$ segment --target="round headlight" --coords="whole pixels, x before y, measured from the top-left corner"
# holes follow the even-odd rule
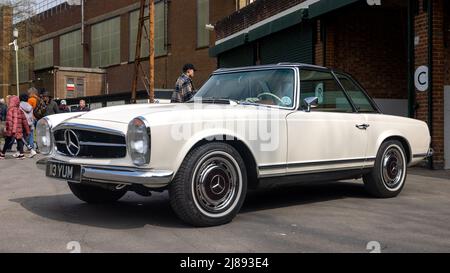
[[[51,153],[52,149],[52,144],[51,125],[50,123],[45,117],[38,122],[36,129],[37,141],[36,139],[37,143],[39,149],[42,154],[47,155]]]
[[[150,128],[147,121],[143,118],[135,118],[129,123],[127,137],[127,145],[129,153],[134,164],[138,166],[142,166],[150,163]]]

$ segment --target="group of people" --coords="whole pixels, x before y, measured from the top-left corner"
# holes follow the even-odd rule
[[[34,140],[34,134],[37,123],[41,118],[60,113],[72,112],[64,99],[59,104],[46,92],[41,93],[35,88],[30,88],[27,93],[19,96],[9,96],[5,99],[0,99],[0,121],[4,125],[0,127],[0,136],[4,136],[5,142],[3,148],[0,152],[0,160],[6,159],[6,152],[11,150],[15,143],[17,146],[17,153],[13,156],[18,159],[25,159],[24,151],[26,147],[29,152],[29,157],[33,158],[37,153],[38,148]],[[80,112],[84,112],[89,111],[85,101],[81,100],[79,106],[75,111]]]
[[[64,99],[59,104],[46,92],[41,93],[35,88],[30,88],[26,94],[22,94],[20,97],[14,96],[9,96],[5,99],[0,99],[0,126],[0,136],[5,137],[5,143],[0,153],[0,160],[6,159],[6,152],[11,150],[15,143],[17,146],[17,153],[13,156],[18,159],[25,159],[24,150],[26,147],[30,153],[29,158],[35,157],[38,148],[34,141],[34,133],[38,121],[43,118],[54,114],[72,112]],[[175,89],[171,101],[173,103],[181,103],[189,101],[194,96],[196,92],[193,85],[193,80],[196,69],[193,64],[186,64],[183,68],[182,74],[176,83]],[[81,100],[78,107],[74,112],[86,112],[91,110],[87,106],[85,101]]]

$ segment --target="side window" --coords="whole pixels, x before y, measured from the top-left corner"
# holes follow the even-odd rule
[[[301,88],[301,99],[302,105],[304,100],[309,97],[316,97],[320,100],[318,106],[311,111],[343,112],[352,113],[353,109],[349,101],[341,87],[331,72],[327,72],[310,70],[301,70],[300,74]]]
[[[345,75],[338,73],[336,75],[346,91],[357,108],[359,112],[372,113],[377,112],[367,96],[364,92],[352,79]]]

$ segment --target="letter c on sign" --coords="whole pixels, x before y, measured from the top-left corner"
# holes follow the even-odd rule
[[[418,91],[423,92],[427,91],[429,87],[429,70],[427,66],[421,66],[417,68],[414,78],[415,78],[415,86]]]

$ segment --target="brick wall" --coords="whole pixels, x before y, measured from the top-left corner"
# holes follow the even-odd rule
[[[376,98],[407,99],[407,69],[406,16],[401,9],[372,9],[364,6],[356,11],[353,8],[342,10],[337,15],[331,16],[318,23],[318,33],[315,47],[316,63],[323,66],[323,43],[326,42],[326,66],[343,70],[353,75],[366,88],[370,95]],[[320,33],[320,24],[323,24],[325,31],[325,41]]]
[[[181,69],[184,64],[190,62],[195,64],[198,69],[194,82],[196,86],[200,87],[217,67],[217,60],[209,57],[208,48],[198,48],[196,43],[197,29],[196,0],[179,0],[175,1],[168,1],[168,17],[167,32],[168,36],[167,55],[156,58],[155,63],[155,87],[173,89],[176,80],[181,73]],[[139,0],[97,0],[86,2],[85,15],[86,24],[85,41],[87,45],[84,51],[84,67],[90,67],[90,53],[89,49],[91,25],[112,15],[121,17],[121,64],[114,65],[106,68],[109,94],[116,93],[130,92],[134,69],[134,63],[129,61],[129,7],[134,5],[138,9]],[[81,8],[76,6],[71,7],[65,6],[62,11],[54,12],[46,12],[39,17],[39,40],[54,38],[54,64],[59,66],[59,40],[58,36],[66,32],[80,28],[81,16]],[[212,23],[235,11],[235,2],[230,0],[215,0],[210,2],[210,22]],[[211,46],[215,40],[214,32],[211,32]],[[31,84],[22,84],[22,90],[28,88]],[[138,90],[145,90],[140,80]],[[144,69],[148,70],[148,62],[143,62]]]
[[[239,10],[216,22],[215,27],[217,38],[219,40],[225,37],[229,36],[254,24],[268,18],[292,7],[305,1],[306,0],[259,0]],[[234,2],[233,0],[228,2]]]
[[[435,151],[434,162],[436,168],[442,168],[444,165],[444,88],[446,73],[446,64],[444,41],[444,0],[433,1],[433,57],[433,76],[432,80],[433,96],[433,114],[432,125],[433,129],[432,134],[432,146]],[[419,0],[419,13],[415,19],[416,36],[419,37],[419,45],[416,46],[415,53],[415,61],[416,67],[423,65],[428,65],[428,14],[423,5],[423,0]],[[416,118],[428,122],[428,92],[416,92],[416,99],[417,105]]]

